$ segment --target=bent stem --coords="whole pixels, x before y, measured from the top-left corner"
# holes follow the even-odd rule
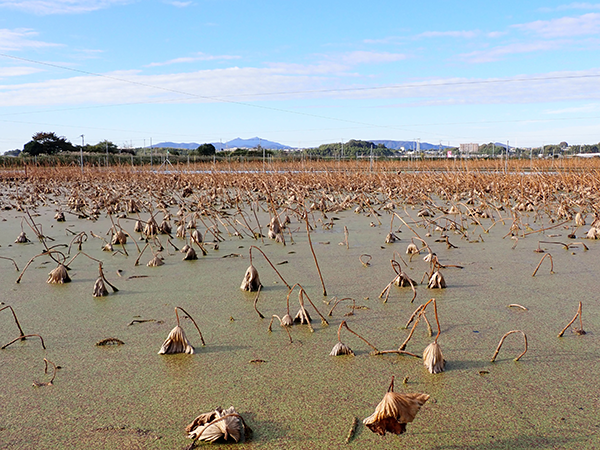
[[[4,310],[5,309],[10,309],[12,313],[14,320],[19,330],[21,339],[24,340],[24,337],[25,335],[22,329],[12,306],[8,305],[1,308],[0,307],[0,311]]]
[[[260,285],[257,292],[256,296],[254,300],[254,308],[257,313],[261,319],[265,319],[264,318],[263,314],[259,312],[257,308],[257,304],[262,286],[263,285]]]
[[[177,306],[175,308],[177,323],[178,327],[180,324],[178,312],[178,308],[180,310],[188,316],[192,321],[196,328],[199,333],[203,347],[204,346],[206,345],[202,334],[196,322],[192,316],[186,311],[181,307]]]
[[[342,327],[344,327],[350,332],[359,338],[364,342],[376,352],[379,352],[379,350],[365,339],[357,333],[350,329],[347,324],[346,321],[342,321],[338,329],[338,341],[341,342],[340,334],[341,332]]]
[[[14,339],[10,342],[1,347],[0,349],[5,349],[9,346],[15,342],[19,340],[24,340],[29,337],[36,337],[40,338],[43,349],[46,350],[46,346],[45,346],[43,338],[40,335],[36,334],[30,334],[26,335],[23,335],[18,337]]]
[[[550,253],[545,253],[547,254],[544,254],[534,271],[532,275],[533,278],[535,276],[543,261],[546,257],[549,257],[551,266],[550,267],[550,273],[553,274],[554,274],[553,269],[553,261],[552,257]]]
[[[519,330],[512,330],[503,335],[499,343],[491,360],[491,362],[494,362],[501,348],[506,337],[514,333],[520,333],[523,335],[525,348],[523,352],[513,360],[517,361],[527,352],[528,348],[527,336],[526,335],[523,331]]]
[[[286,286],[288,289],[292,289],[290,286],[284,279],[263,251],[259,248],[253,245],[249,248],[250,265],[252,265],[252,249],[255,249],[259,251],[265,258],[269,264],[273,269]]]
[[[567,329],[573,324],[578,317],[579,317],[580,321],[580,330],[583,330],[581,314],[582,312],[582,302],[579,302],[578,310],[577,312],[573,318],[562,330],[558,335],[557,337],[562,337]]]
[[[289,338],[290,344],[293,343],[293,342],[290,331],[289,332],[289,327],[284,325],[282,319],[277,315],[272,315],[271,321],[270,321],[268,329],[269,332],[272,332],[272,325],[274,318],[277,318],[280,322],[281,327],[285,329],[287,333]]]
[[[332,317],[332,313],[336,306],[343,301],[347,300],[351,300],[353,301],[353,305],[352,307],[354,311],[355,307],[355,299],[353,298],[348,297],[344,298],[336,300],[336,301],[331,309],[328,314],[328,316]],[[351,314],[353,315],[353,311]]]
[[[310,227],[308,219],[308,212],[305,212],[304,216],[306,224],[307,235],[308,241],[313,258],[314,259],[317,270],[321,283],[323,290],[323,296],[327,297],[327,293],[326,288],[324,284],[323,278],[319,267],[316,255],[314,251],[310,235]]]

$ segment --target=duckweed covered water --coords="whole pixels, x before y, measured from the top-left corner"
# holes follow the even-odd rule
[[[568,230],[558,228],[547,232],[561,235],[550,239],[539,232],[515,242],[508,235],[510,222],[495,225],[488,234],[471,224],[468,240],[450,232],[449,241],[459,248],[448,248],[436,231],[427,241],[442,263],[464,266],[442,270],[448,289],[431,291],[421,284],[414,304],[410,288],[393,287],[387,304],[377,297],[394,275],[389,262],[396,251],[408,262],[405,250],[414,234],[395,220],[399,243],[384,244],[391,216],[383,216],[379,227],[377,218],[348,211],[327,215],[336,219],[330,231],[318,226],[311,236],[329,296],[324,297],[308,244],[304,224],[292,219],[286,247],[272,241],[226,236],[219,249],[196,261],[186,261],[161,237],[165,266],[148,268],[149,250],[134,267],[138,253],[131,239],[126,245],[129,256],[101,252],[102,242],[89,233],[105,236],[111,222],[104,216],[95,223],[68,215],[65,223],[53,221],[54,209],[40,208],[35,219],[55,244],[71,242],[74,233],[87,232],[82,251],[103,261],[106,278],[120,290],[104,298],[92,298],[92,287],[98,275],[98,263],[80,255],[71,266],[71,284],[46,285],[47,274],[56,266],[47,256],[36,259],[17,285],[18,273],[8,260],[0,260],[1,302],[13,307],[25,332],[42,334],[48,349],[44,351],[37,339],[27,339],[0,351],[0,448],[178,449],[189,444],[183,428],[195,417],[216,407],[234,406],[254,431],[253,439],[235,447],[247,449],[415,448],[466,449],[596,448],[600,429],[598,383],[600,347],[596,338],[600,319],[597,297],[598,243],[585,240],[589,250],[541,244],[553,257],[554,275],[545,260],[535,277],[531,276],[542,255],[534,252],[539,240],[567,241]],[[446,373],[430,375],[418,358],[394,355],[370,356],[370,347],[343,329],[341,339],[355,351],[356,357],[329,357],[341,320],[381,350],[396,349],[409,333],[403,327],[416,307],[435,296],[443,333],[438,340],[447,361]],[[337,298],[354,297],[358,309],[351,310],[349,300],[338,304],[326,327],[309,305],[314,334],[304,325],[291,327],[292,344],[279,324],[267,331],[271,314],[285,315],[287,289],[258,252],[252,254],[264,286],[257,305],[266,318],[261,320],[252,306],[256,294],[243,292],[238,288],[248,264],[248,246],[259,245],[289,284],[300,283],[324,316]],[[352,441],[344,443],[354,418],[368,417],[383,396],[392,376],[396,377],[396,392],[422,392],[432,395],[403,436],[376,436],[360,423]],[[24,213],[1,211],[0,255],[16,259],[20,269],[43,248],[25,225],[31,244],[14,244]],[[181,306],[197,320],[207,344],[204,348],[190,320],[184,318],[181,323],[197,352],[193,355],[157,355],[163,341],[176,323],[174,306]],[[489,361],[502,334],[514,329],[524,330],[529,340],[529,352],[518,362],[512,361],[524,347],[520,334],[508,337],[495,363]],[[579,300],[583,302],[583,323],[587,334],[580,337],[569,330],[562,339],[556,335],[575,314]],[[419,354],[432,341],[422,320],[406,350]],[[3,345],[19,335],[8,310],[0,313],[0,339]],[[32,381],[45,381],[43,357],[60,366],[53,386],[32,387]],[[429,266],[419,255],[404,270],[418,282]],[[126,345],[98,347],[95,343],[110,336],[124,341]],[[298,309],[297,293],[292,293],[290,312],[294,317]],[[342,245],[344,224],[349,230],[349,249]],[[358,259],[365,253],[374,257],[367,268]],[[134,237],[132,220],[120,222]],[[506,307],[511,303],[523,304],[528,310]],[[428,230],[412,226],[423,238]],[[317,226],[326,220],[316,211]],[[180,248],[184,241],[174,238],[173,243]],[[432,312],[427,316],[436,330]]]

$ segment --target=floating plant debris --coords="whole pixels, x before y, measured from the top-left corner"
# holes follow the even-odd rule
[[[371,431],[384,437],[387,432],[397,434],[403,434],[406,430],[406,425],[413,421],[421,407],[426,403],[430,396],[422,393],[400,394],[394,392],[394,376],[391,383],[383,399],[377,406],[374,413],[370,416],[364,419],[363,422]]]
[[[188,438],[193,439],[195,441],[199,440],[209,442],[214,442],[221,441],[228,442],[232,441],[236,442],[243,442],[249,439],[252,434],[252,429],[247,425],[242,416],[238,414],[233,406],[228,409],[224,410],[218,406],[214,411],[202,414],[197,417],[187,426],[185,430],[188,434]]]

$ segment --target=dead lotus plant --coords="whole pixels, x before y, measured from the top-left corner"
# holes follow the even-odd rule
[[[159,350],[158,354],[174,354],[179,353],[194,354],[195,350],[188,340],[184,331],[180,325],[180,321],[178,311],[179,310],[186,314],[186,316],[190,318],[199,333],[202,344],[204,347],[206,345],[201,332],[196,322],[189,313],[187,313],[183,308],[176,306],[175,310],[177,322],[177,326],[173,328]]]
[[[187,449],[193,448],[196,441],[204,441],[212,443],[217,441],[230,442],[243,442],[249,439],[252,434],[252,429],[247,425],[242,416],[238,414],[233,406],[228,409],[224,410],[218,407],[213,411],[199,415],[184,429],[188,433],[188,437],[194,441]]]
[[[49,359],[44,358],[45,367],[44,370],[44,374],[48,374],[48,368],[49,364],[52,365],[53,369],[53,373],[51,379],[47,382],[43,382],[33,381],[33,386],[35,387],[52,386],[53,384],[54,379],[55,379],[58,367],[53,362],[48,360]]]
[[[266,255],[261,249],[255,246],[250,246],[249,253],[250,265],[246,271],[245,275],[240,286],[240,290],[255,292],[262,286],[257,269],[253,266],[252,249],[258,250],[265,258],[269,264],[287,287],[289,289],[291,289],[288,283],[286,282]]]
[[[518,361],[527,352],[528,348],[528,343],[526,334],[520,330],[513,330],[504,334],[500,340],[498,345],[491,359],[491,362],[494,362],[503,344],[505,339],[510,335],[516,333],[521,333],[524,339],[524,351],[515,358],[514,361]]]
[[[395,285],[399,287],[405,287],[410,286],[413,292],[413,296],[411,300],[411,304],[416,299],[417,293],[415,286],[416,286],[416,282],[411,279],[403,270],[401,264],[396,261],[393,258],[390,262],[392,267],[396,274],[395,278],[386,286],[380,294],[379,299],[385,296],[384,301],[385,304],[388,300],[392,285]]]
[[[341,340],[341,331],[343,327],[348,331],[358,337],[376,352],[378,352],[377,348],[371,344],[364,338],[349,328],[346,321],[342,321],[339,326],[337,332],[338,338],[338,342],[333,348],[330,353],[330,356],[350,355],[355,356],[354,352],[345,344]]]
[[[431,299],[434,307],[434,312],[438,330],[434,342],[428,345],[423,352],[423,362],[428,371],[433,374],[442,373],[445,369],[445,361],[440,347],[437,342],[441,332],[437,309],[437,303],[435,299]]]
[[[406,425],[414,420],[421,407],[425,404],[430,397],[428,394],[419,393],[401,394],[394,392],[394,376],[391,383],[383,399],[377,406],[374,413],[370,416],[364,419],[363,422],[370,430],[379,435],[384,436],[387,432],[395,434],[403,434],[406,430]]]

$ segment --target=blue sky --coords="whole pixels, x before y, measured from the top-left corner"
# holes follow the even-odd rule
[[[107,139],[121,146],[141,146],[164,141],[205,143],[257,136],[295,147],[312,147],[325,143],[361,139],[414,140],[447,144],[501,142],[526,147],[566,141],[571,145],[600,142],[600,3],[547,1],[441,1],[419,2],[393,1],[286,1],[198,0],[183,1],[89,0],[0,1],[0,152],[22,147],[37,131],[53,131],[75,143],[94,143]]]

